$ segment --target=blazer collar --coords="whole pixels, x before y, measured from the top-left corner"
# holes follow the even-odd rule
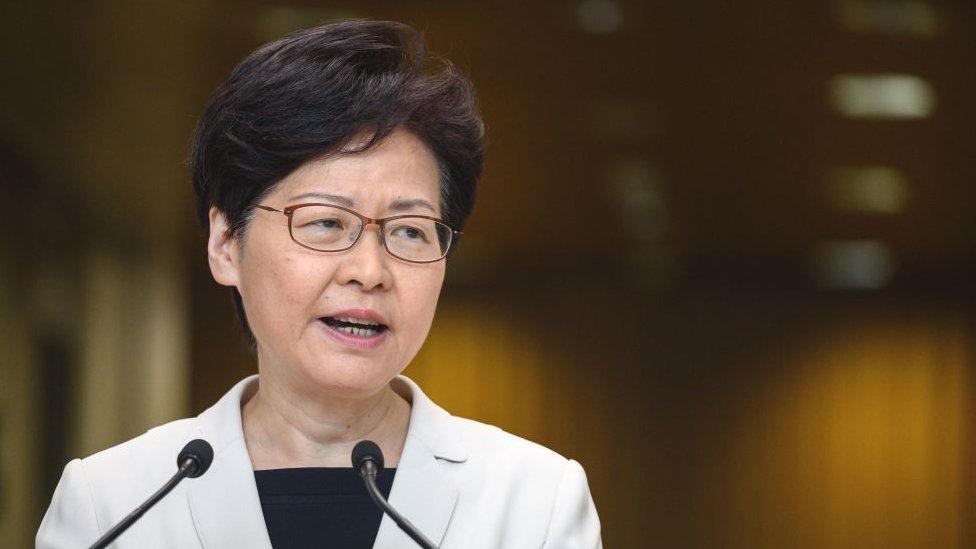
[[[214,461],[206,474],[189,482],[187,492],[194,523],[203,546],[209,548],[244,546],[271,549],[251,463],[244,440],[241,416],[241,401],[257,389],[258,375],[253,375],[240,381],[216,403],[197,417],[200,435],[214,447]],[[453,427],[450,414],[432,402],[413,381],[399,374],[391,382],[391,387],[411,403],[410,424],[389,500],[395,507],[437,545],[443,537],[457,502],[457,488],[443,470],[447,465],[440,462],[461,463],[467,459],[467,452]],[[414,543],[384,514],[374,545],[375,549],[402,547]]]
[[[444,471],[449,465],[439,460],[455,463],[463,462],[468,458],[464,447],[451,426],[451,415],[428,399],[411,379],[398,375],[391,383],[392,389],[411,402],[411,416],[405,443],[398,465],[389,499],[390,504],[411,522],[421,532],[436,545],[440,545],[453,514],[458,499],[458,489]],[[374,543],[374,549],[390,549],[415,546],[415,544],[388,516],[384,515]]]
[[[214,460],[206,473],[188,483],[187,495],[194,524],[203,547],[207,549],[229,547],[254,547],[258,549],[273,549],[265,524],[251,463],[244,440],[241,416],[241,402],[243,397],[252,395],[257,386],[257,375],[241,380],[216,403],[198,416],[198,425],[201,437],[209,442],[214,450]]]
[[[434,457],[457,463],[466,461],[467,455],[464,446],[453,427],[454,418],[446,411],[430,400],[415,382],[403,375],[398,375],[391,382],[391,388],[411,403],[411,412],[407,438],[414,437],[423,443]]]

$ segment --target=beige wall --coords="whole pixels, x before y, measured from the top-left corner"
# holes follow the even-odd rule
[[[141,249],[127,255],[116,248],[101,243],[93,246],[85,256],[84,318],[81,331],[79,386],[73,455],[85,456],[140,434],[150,427],[187,415],[189,398],[188,313],[186,302],[184,265],[170,244],[160,249]]]

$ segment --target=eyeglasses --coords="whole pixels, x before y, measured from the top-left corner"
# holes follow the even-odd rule
[[[288,218],[290,236],[295,243],[308,249],[325,252],[337,252],[347,250],[354,246],[364,231],[365,225],[378,225],[381,242],[388,253],[402,260],[415,263],[432,263],[445,258],[461,235],[460,231],[456,230],[438,218],[420,215],[400,215],[376,219],[364,216],[350,209],[335,205],[315,203],[302,203],[279,210],[265,205],[255,205],[254,207],[268,211],[281,213]]]

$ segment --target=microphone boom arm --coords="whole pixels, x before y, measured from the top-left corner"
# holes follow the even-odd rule
[[[178,485],[184,479],[192,475],[199,466],[193,457],[187,457],[183,462],[175,475],[147,500],[97,540],[89,549],[102,549],[106,547],[124,532],[144,514]]]
[[[407,519],[398,512],[388,503],[379,490],[376,484],[377,467],[373,461],[367,460],[362,465],[363,471],[363,477],[368,493],[375,504],[379,507],[396,523],[399,528],[407,534],[421,547],[425,549],[438,549],[436,545],[428,539]]]
[[[160,489],[97,540],[89,549],[104,549],[131,526],[178,485],[184,478],[196,478],[202,475],[208,470],[214,459],[213,447],[203,439],[194,439],[185,445],[177,457],[176,462],[179,470]]]

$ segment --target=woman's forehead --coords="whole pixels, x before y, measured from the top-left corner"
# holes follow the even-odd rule
[[[424,202],[429,203],[439,212],[440,180],[435,157],[421,141],[407,132],[394,133],[372,148],[359,153],[318,158],[305,163],[281,182],[272,194],[277,195],[283,200],[292,202],[300,197],[315,199],[315,195],[332,199],[327,201],[354,208],[368,206],[385,208],[395,201],[402,203],[410,202],[424,210]]]

